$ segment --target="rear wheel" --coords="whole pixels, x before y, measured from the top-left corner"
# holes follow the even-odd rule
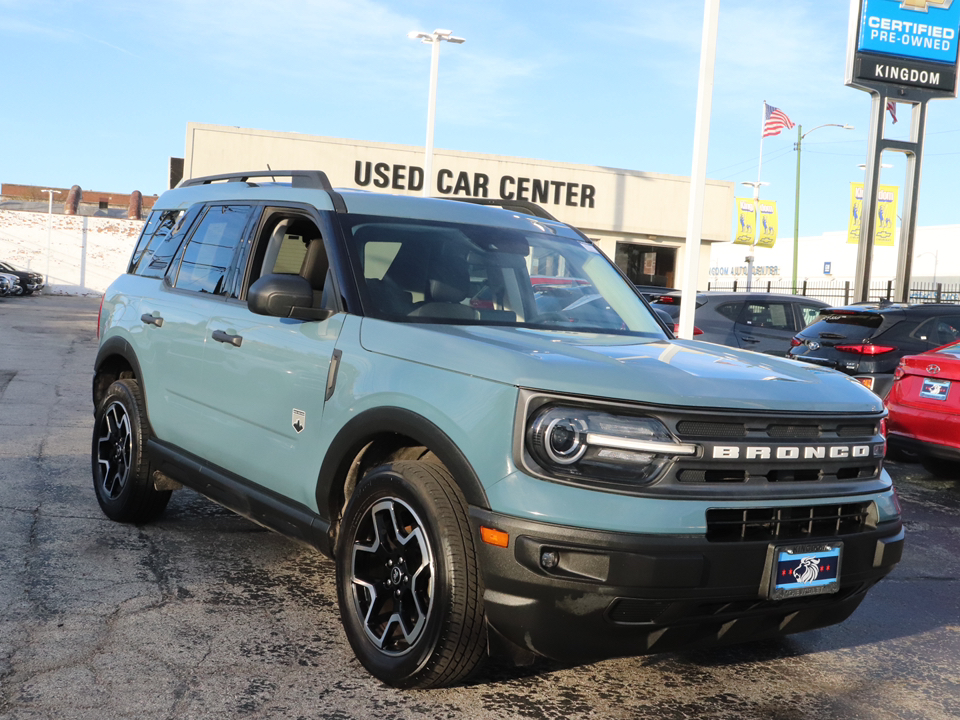
[[[94,489],[101,508],[110,519],[120,522],[139,523],[154,519],[164,510],[171,496],[171,491],[157,491],[151,478],[149,464],[144,456],[147,427],[143,398],[138,383],[131,379],[122,379],[111,383],[96,412],[91,454]]]
[[[363,479],[346,507],[336,554],[338,600],[346,634],[358,659],[371,674],[388,684],[398,687],[430,688],[451,685],[463,680],[480,665],[485,653],[482,586],[465,499],[446,468],[435,463],[403,461],[375,468]]]

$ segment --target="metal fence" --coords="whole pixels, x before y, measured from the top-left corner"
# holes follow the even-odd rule
[[[852,281],[838,282],[814,282],[804,281],[797,285],[797,294],[814,298],[836,304],[849,304],[854,301]],[[960,303],[960,283],[918,283],[911,284],[908,295],[910,303]],[[869,299],[875,301],[883,300],[894,301],[898,296],[896,285],[893,280],[872,282],[867,290]],[[753,281],[751,291],[781,294],[793,294],[792,282],[787,281]],[[710,282],[707,287],[708,291],[747,292],[746,281],[733,280],[728,282]]]

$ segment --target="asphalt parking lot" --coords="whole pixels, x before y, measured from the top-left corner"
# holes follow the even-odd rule
[[[115,524],[100,514],[91,486],[89,453],[93,421],[89,382],[96,350],[97,298],[42,296],[0,300],[0,719],[217,718],[658,718],[755,719],[904,718],[934,720],[960,717],[960,480],[936,481],[918,466],[889,464],[900,491],[908,533],[903,561],[845,624],[784,639],[711,651],[610,660],[576,668],[543,662],[521,669],[492,664],[466,686],[434,691],[398,691],[384,686],[367,674],[353,657],[339,622],[332,561],[222,509],[187,489],[177,492],[159,522],[139,527]]]

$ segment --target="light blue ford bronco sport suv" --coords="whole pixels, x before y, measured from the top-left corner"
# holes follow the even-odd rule
[[[103,296],[93,390],[92,472],[96,496],[107,517],[140,524],[158,516],[181,485],[334,558],[339,605],[347,637],[360,661],[375,677],[397,687],[436,687],[461,682],[492,652],[523,661],[539,656],[572,662],[776,636],[842,622],[900,559],[904,537],[898,501],[883,462],[885,410],[877,397],[841,373],[782,359],[674,338],[622,274],[583,234],[530,203],[501,206],[334,189],[319,170],[232,174],[187,180],[158,198],[127,269]]]

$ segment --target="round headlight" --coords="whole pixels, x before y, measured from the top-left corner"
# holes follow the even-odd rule
[[[578,461],[587,450],[586,437],[587,427],[582,419],[567,416],[562,413],[548,412],[537,419],[532,428],[532,440],[534,448],[545,454],[552,462],[562,465],[569,465]]]

